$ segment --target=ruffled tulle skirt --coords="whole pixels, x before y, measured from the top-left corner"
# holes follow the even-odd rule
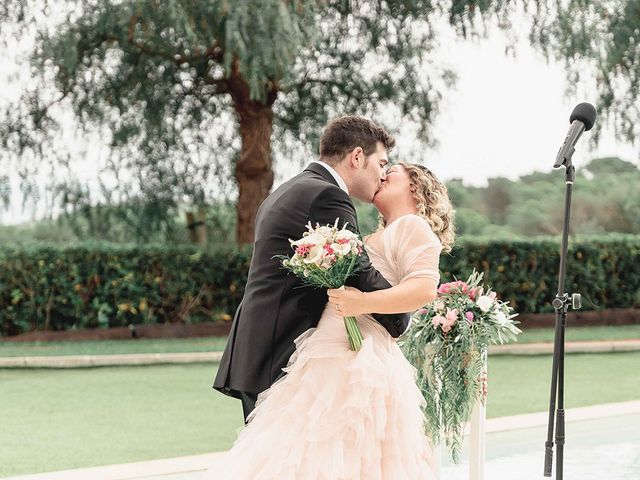
[[[365,340],[359,352],[349,350],[343,319],[328,305],[317,328],[309,330],[296,340],[296,349],[285,370],[287,374],[258,396],[255,408],[233,446],[216,469],[215,479],[236,480],[435,480],[433,446],[424,433],[422,407],[424,398],[415,384],[415,370],[406,360],[393,338],[374,320],[366,316],[357,318]]]

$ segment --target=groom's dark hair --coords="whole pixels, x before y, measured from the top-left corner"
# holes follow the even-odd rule
[[[334,118],[325,128],[320,141],[320,160],[330,165],[336,165],[350,152],[357,147],[361,147],[366,156],[373,154],[377,147],[377,143],[381,142],[387,150],[391,150],[395,145],[395,140],[389,133],[366,118],[350,115]],[[365,159],[365,168],[367,163]]]

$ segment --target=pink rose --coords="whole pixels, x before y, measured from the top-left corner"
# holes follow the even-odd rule
[[[432,325],[436,328],[440,325],[447,322],[447,319],[444,317],[440,315],[437,315],[432,318]]]
[[[443,319],[440,322],[443,333],[448,333],[456,323],[458,314],[458,309],[447,309],[446,317],[439,317]]]
[[[417,312],[419,315],[423,315],[427,313],[428,311],[427,309],[423,308],[422,308],[417,311]]]
[[[473,312],[469,311],[466,311],[468,312],[465,312],[465,316],[469,323],[472,323],[474,320],[474,316]]]
[[[456,293],[460,293],[464,294],[468,292],[469,288],[468,284],[462,281],[454,281],[456,282],[451,282],[443,284],[439,287],[438,292],[444,294]]]

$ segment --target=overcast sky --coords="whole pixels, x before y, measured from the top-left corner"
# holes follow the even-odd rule
[[[542,55],[523,42],[518,43],[515,58],[504,54],[505,40],[497,31],[490,39],[476,42],[456,42],[451,48],[451,59],[459,74],[457,88],[449,93],[436,124],[436,135],[441,145],[434,151],[425,153],[426,161],[434,171],[445,179],[458,177],[470,184],[483,185],[488,177],[505,176],[512,178],[534,171],[550,171],[569,127],[569,117],[576,104],[585,101],[595,103],[593,92],[584,92],[587,87],[576,97],[565,96],[567,81],[563,66],[558,63],[548,63]],[[605,129],[598,148],[590,150],[588,131],[579,141],[573,160],[578,169],[593,157],[618,156],[637,163],[640,148],[615,140],[613,133]],[[593,128],[603,128],[602,121]]]
[[[491,31],[488,39],[461,41],[451,34],[441,40],[440,56],[459,75],[455,89],[447,91],[434,127],[434,132],[439,144],[435,149],[424,152],[424,161],[441,179],[462,178],[468,185],[484,185],[489,177],[504,176],[514,179],[520,175],[536,171],[551,171],[558,149],[569,127],[569,115],[576,104],[582,101],[594,102],[593,92],[583,90],[579,97],[566,97],[566,76],[561,64],[549,63],[524,40],[517,43],[516,55],[505,55],[506,38],[498,29]],[[592,158],[602,156],[618,156],[638,164],[640,147],[616,141],[612,132],[605,129],[599,146],[591,151],[588,131],[579,142],[573,163],[579,168]],[[5,58],[0,57],[0,102],[20,94],[17,88],[7,88],[7,75],[15,71],[14,60],[4,52]],[[82,160],[82,169],[90,180],[105,152],[103,147],[97,146]],[[400,158],[415,147],[411,141],[411,136],[400,134],[393,157]],[[11,223],[27,220],[28,216],[16,204],[10,213],[0,213],[0,222]],[[280,166],[277,184],[296,172],[299,167]],[[603,128],[602,122],[597,122],[595,128]]]

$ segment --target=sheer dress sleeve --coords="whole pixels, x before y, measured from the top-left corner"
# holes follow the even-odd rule
[[[396,220],[397,225],[389,225],[394,227],[392,243],[394,247],[392,253],[399,271],[398,276],[400,282],[415,278],[431,278],[437,285],[440,279],[439,270],[439,259],[442,248],[440,241],[425,219],[417,215],[406,215]]]

